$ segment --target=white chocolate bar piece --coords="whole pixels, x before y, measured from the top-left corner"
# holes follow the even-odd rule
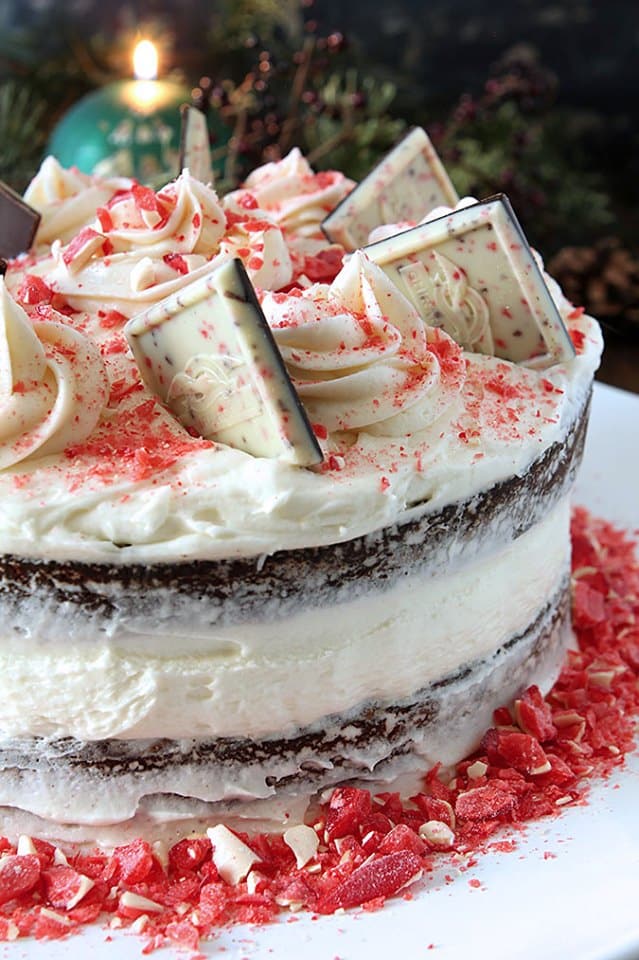
[[[465,349],[539,367],[570,359],[575,355],[573,344],[507,197],[500,195],[457,210],[364,248],[367,256],[381,267],[416,307],[427,325],[443,328]]]
[[[213,182],[214,176],[212,166],[208,126],[206,115],[196,107],[185,105],[182,108],[182,118],[179,165],[179,173],[187,167],[192,177],[206,184]]]
[[[440,205],[455,206],[459,198],[426,132],[421,128],[413,128],[323,221],[322,228],[328,239],[351,251],[366,245],[371,230],[380,225],[407,222],[418,223],[432,210]]]
[[[130,320],[125,331],[145,383],[167,405],[182,424],[203,436],[261,457],[276,458],[301,466],[311,466],[322,461],[323,455],[284,364],[241,260],[226,260],[210,272]]]

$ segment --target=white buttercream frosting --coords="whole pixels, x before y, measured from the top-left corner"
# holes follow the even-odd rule
[[[438,417],[459,392],[464,381],[465,367],[461,351],[447,335],[434,330],[427,331],[416,310],[381,270],[361,253],[355,253],[331,286],[316,285],[292,295],[266,294],[261,304],[299,394],[312,420],[331,432],[370,429],[385,435],[402,435],[424,427]],[[447,348],[449,361],[444,373],[436,353],[429,349],[429,339]]]
[[[156,194],[152,189],[134,184],[130,190],[118,194],[99,212],[98,223],[110,241],[112,253],[133,252],[139,257],[177,253],[196,254],[209,258],[217,252],[226,228],[225,215],[214,191],[194,178],[186,171]]]
[[[45,278],[50,292],[76,310],[98,315],[115,310],[127,319],[149,304],[159,301],[210,270],[215,262],[236,256],[242,259],[253,282],[263,289],[277,288],[290,282],[292,275],[291,261],[279,227],[262,210],[241,208],[240,212],[224,211],[214,190],[196,180],[186,171],[157,193],[130,181],[122,181],[117,191],[112,182],[93,179],[85,190],[94,201],[88,209],[84,193],[77,194],[77,203],[83,207],[76,220],[81,231],[53,244],[50,257],[45,256],[30,265],[30,272]],[[95,191],[100,195],[96,212]],[[73,182],[69,190],[81,187]]]
[[[114,391],[110,418],[94,430],[96,442],[77,446],[74,459],[43,464],[29,473],[27,495],[23,479],[0,473],[0,493],[5,507],[0,516],[0,538],[6,551],[29,556],[122,562],[269,554],[276,550],[343,541],[472,495],[524,470],[554,442],[561,442],[587,397],[602,344],[598,325],[562,299],[559,306],[580,347],[577,356],[542,373],[480,354],[465,354],[466,382],[436,420],[432,420],[432,391],[407,411],[416,414],[426,406],[425,426],[399,437],[376,435],[374,426],[328,436],[329,454],[320,471],[302,470],[193,438],[145,390],[121,334],[103,328],[97,315],[86,321],[101,347]]]
[[[276,338],[327,452],[322,468],[311,472],[194,438],[147,392],[121,332],[122,320],[211,268],[216,257],[237,253],[262,271],[268,235],[282,254],[282,235],[247,190],[225,201],[226,229],[216,250],[220,205],[214,193],[185,174],[154,197],[144,191],[132,209],[133,190],[117,195],[92,225],[95,232],[123,248],[109,253],[97,248],[75,273],[64,260],[69,244],[56,254],[11,262],[6,286],[17,296],[26,272],[39,274],[68,308],[65,326],[81,331],[100,348],[111,386],[108,409],[85,441],[74,443],[73,456],[39,460],[37,470],[0,472],[0,540],[5,551],[27,556],[119,562],[246,556],[346,540],[468,497],[528,468],[551,444],[562,441],[587,397],[602,346],[598,324],[572,307],[555,286],[550,290],[579,350],[575,358],[540,372],[485,355],[463,353],[445,334],[422,328],[408,302],[360,254],[352,258],[333,283],[287,294],[263,294],[262,301]],[[289,268],[273,253],[273,286],[283,282]],[[183,236],[166,235],[162,208]],[[181,272],[163,258],[177,255]],[[209,226],[192,220],[204,211]],[[127,228],[126,210],[136,219]]]
[[[246,192],[252,194],[260,208],[268,212],[282,229],[288,232],[311,236],[317,235],[321,223],[327,215],[356,185],[341,173],[336,171],[314,172],[298,148],[293,148],[286,157],[281,160],[268,163],[254,170],[245,181],[242,189],[229,195],[230,202],[234,202]]]
[[[228,256],[241,257],[254,284],[262,289],[275,290],[285,286],[291,282],[293,272],[290,254],[282,232],[268,213],[260,209],[250,202],[246,204],[246,198],[239,197],[236,202],[227,196],[225,203],[228,230],[221,243],[221,252]]]
[[[90,434],[98,421],[108,393],[106,373],[99,352],[87,338],[63,322],[64,318],[49,309],[47,319],[32,324],[25,312],[8,294],[4,281],[0,277],[0,468],[6,468],[29,459],[60,453],[68,444],[80,442]]]

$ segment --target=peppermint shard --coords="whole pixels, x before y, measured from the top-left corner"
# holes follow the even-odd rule
[[[467,206],[366,247],[367,256],[379,265],[413,303],[427,325],[441,327],[467,350],[492,355],[515,362],[542,367],[573,358],[575,351],[570,337],[520,225],[505,195],[498,196]]]
[[[145,383],[170,409],[184,426],[202,436],[261,457],[276,458],[300,466],[309,466],[322,462],[323,456],[256,297],[255,292],[240,259],[226,261],[207,274],[129,321],[124,329]]]
[[[340,204],[323,220],[322,229],[329,240],[340,244],[347,250],[353,250],[366,245],[371,230],[383,224],[417,223],[438,206],[455,206],[459,198],[426,132],[421,128],[414,128],[402,139]]]

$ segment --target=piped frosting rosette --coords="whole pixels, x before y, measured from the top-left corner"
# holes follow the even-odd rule
[[[226,227],[224,212],[215,192],[191,176],[186,169],[178,178],[156,193],[151,188],[133,184],[131,190],[118,194],[104,207],[98,210],[98,220],[101,230],[109,239],[113,253],[134,252],[141,255],[194,254],[209,257],[216,253]]]
[[[330,432],[359,431],[388,436],[401,436],[421,430],[439,418],[460,394],[466,369],[461,350],[443,331],[427,329],[414,308],[378,267],[370,262],[362,252],[355,252],[331,286],[317,284],[288,294],[266,294],[261,303],[290,374],[312,422]]]
[[[102,179],[81,173],[77,168],[64,169],[53,156],[47,156],[25,193],[25,201],[42,215],[35,240],[35,245],[49,244],[57,240],[66,245],[80,230],[94,222],[96,208],[108,203],[115,194],[121,191],[130,190],[133,182],[125,178]]]
[[[355,183],[337,171],[323,171],[315,173],[298,148],[293,148],[283,160],[265,164],[253,171],[244,183],[242,189],[228,195],[232,203],[247,191],[253,195],[259,208],[269,213],[273,220],[285,231],[308,236],[319,236],[321,222],[354,187]]]
[[[157,192],[134,183],[130,189],[118,193],[98,211],[97,220],[67,244],[54,252],[57,263],[46,279],[54,292],[62,295],[74,309],[97,312],[106,309],[117,310],[125,317],[130,317],[147,305],[162,299],[210,270],[215,259],[241,256],[254,282],[263,287],[289,282],[291,277],[290,261],[279,229],[259,211],[243,211],[243,222],[250,221],[250,227],[241,231],[236,218],[226,216],[214,190],[195,179],[185,170],[178,179]],[[267,248],[265,233],[273,234]]]
[[[241,258],[252,281],[259,289],[276,290],[289,284],[294,276],[289,250],[281,230],[273,221],[272,216],[260,209],[254,198],[249,193],[233,199],[231,194],[224,200],[227,225],[227,231],[220,245],[220,251],[223,255]]]
[[[4,281],[0,277],[0,469],[5,469],[29,458],[40,457],[60,452],[69,444],[83,441],[94,430],[108,396],[108,381],[102,359],[96,347],[81,334],[58,320],[62,317],[49,308],[46,319],[32,323],[25,312],[8,294]]]

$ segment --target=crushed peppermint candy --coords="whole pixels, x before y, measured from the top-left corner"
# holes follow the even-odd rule
[[[308,911],[318,915],[357,908],[372,911],[432,871],[442,855],[463,854],[470,865],[482,850],[512,851],[515,841],[491,839],[505,824],[519,824],[560,813],[565,806],[583,801],[590,777],[608,775],[634,746],[634,728],[639,706],[639,565],[631,537],[578,508],[573,513],[573,623],[579,646],[568,653],[561,675],[547,697],[531,686],[511,706],[499,708],[476,753],[447,772],[439,764],[425,774],[421,791],[407,799],[394,792],[375,794],[349,786],[335,788],[314,822],[287,828],[283,835],[238,833],[218,824],[202,835],[180,840],[167,851],[139,838],[108,853],[66,852],[39,838],[21,837],[16,847],[0,837],[0,940],[63,938],[98,920],[113,928],[127,927],[145,938],[144,954],[170,944],[193,951],[223,925],[237,923],[265,924],[283,912]]]

